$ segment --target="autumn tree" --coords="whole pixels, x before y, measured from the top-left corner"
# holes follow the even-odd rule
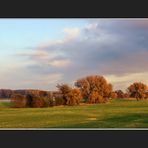
[[[117,97],[117,93],[116,92],[112,92],[111,94],[111,98],[114,99],[118,98]]]
[[[129,98],[129,94],[128,93],[124,93],[124,98]]]
[[[60,84],[62,85],[58,84],[57,87],[59,91],[62,95],[63,100],[64,98],[65,104],[64,102],[65,106],[68,99],[68,94],[70,93],[71,89],[71,87],[67,84]]]
[[[60,84],[62,85],[57,85],[57,89],[58,88],[62,95],[62,97],[65,101],[64,105],[65,104],[66,105],[78,105],[79,104],[81,99],[82,99],[81,91],[77,88],[71,88],[69,85],[65,84]]]
[[[79,89],[75,88],[73,89],[71,89],[69,93],[67,95],[67,105],[79,105],[80,102],[82,98],[81,91]]]
[[[88,100],[89,103],[104,103],[105,102],[105,98],[104,100],[103,97],[100,95],[99,94],[97,91],[91,91],[93,92],[89,95]]]
[[[124,98],[124,92],[121,90],[116,90],[115,93],[117,94],[117,98]]]
[[[96,75],[92,76],[88,76],[78,80],[75,82],[75,86],[79,88],[80,88],[81,91],[84,98],[86,102],[92,103],[97,102],[98,98],[100,98],[100,95],[105,101],[105,98],[109,98],[111,94],[112,90],[112,85],[108,83],[107,83],[106,79],[102,76]]]
[[[131,98],[132,97],[133,97],[137,99],[137,101],[142,99],[146,97],[147,89],[147,85],[144,84],[140,82],[136,82],[132,84],[131,84],[128,88],[127,90]]]

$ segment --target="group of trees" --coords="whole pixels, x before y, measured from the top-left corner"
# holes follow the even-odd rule
[[[111,84],[107,82],[105,78],[103,76],[95,75],[93,76],[89,76],[79,79],[74,83],[74,87],[71,87],[67,84],[59,84],[57,85],[58,91],[53,92],[39,91],[30,91],[30,93],[20,94],[16,93],[11,96],[11,100],[13,104],[14,107],[46,107],[60,105],[79,105],[81,101],[82,102],[87,103],[103,103],[107,102],[110,98],[124,98],[133,97],[137,99],[137,100],[144,99],[148,98],[147,87],[147,85],[143,84],[144,83],[138,82],[134,83],[127,88],[127,92],[125,93],[121,90],[119,90],[113,91],[113,88]]]
[[[81,103],[79,102],[92,103],[104,103],[111,97],[112,93],[112,85],[108,83],[107,83],[106,79],[102,76],[94,75],[96,76],[88,76],[84,78],[80,79],[78,79],[75,83],[73,88],[71,87],[67,84],[59,84],[57,85],[58,91],[51,93],[47,93],[43,92],[37,93],[31,92],[27,94],[20,94],[16,93],[11,96],[11,100],[14,107],[45,107],[59,105],[78,105]]]
[[[54,105],[51,103],[53,103],[51,99],[48,97],[42,97],[31,94],[24,95],[18,94],[13,94],[11,97],[12,107],[18,108],[31,107],[48,107]]]
[[[140,82],[136,82],[132,84],[127,88],[127,89],[125,93],[121,90],[117,90],[111,93],[114,95],[113,98],[127,98],[132,97],[130,98],[135,98],[138,100],[136,101],[143,99],[147,99],[148,97],[148,87],[147,85]]]
[[[8,89],[0,89],[0,98],[10,98],[13,92],[12,90]]]
[[[113,98],[128,98],[129,96],[130,95],[126,92],[125,94],[122,90],[117,90],[113,92],[114,96]]]
[[[0,89],[0,98],[11,98],[12,95],[17,94],[25,95],[30,94],[34,94],[34,95],[43,97],[48,95],[50,92],[50,91],[36,90],[30,89],[18,90],[4,89]]]

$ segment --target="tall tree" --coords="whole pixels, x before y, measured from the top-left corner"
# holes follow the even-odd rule
[[[63,100],[64,98],[65,104],[67,102],[68,98],[68,94],[70,93],[71,89],[71,87],[67,84],[60,84],[62,85],[58,84],[57,87],[62,95]]]
[[[93,101],[94,98],[98,98],[98,96],[100,96],[105,99],[105,98],[109,98],[111,94],[112,90],[112,85],[108,83],[107,83],[106,79],[102,76],[96,75],[91,75],[93,76],[88,76],[83,78],[76,81],[75,84],[76,87],[80,88],[81,91],[83,96],[87,103],[88,102],[90,103],[95,101]],[[94,96],[96,97],[91,97]]]

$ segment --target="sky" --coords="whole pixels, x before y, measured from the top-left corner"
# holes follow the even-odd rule
[[[113,84],[113,89],[122,89],[124,92],[130,84],[134,82],[142,82],[148,85],[148,65],[147,67],[148,59],[148,19],[101,19],[96,19],[0,19],[0,88],[11,89],[31,89],[54,90],[56,89],[56,85],[62,83],[67,83],[72,86],[77,79],[90,75],[103,75],[109,83]]]

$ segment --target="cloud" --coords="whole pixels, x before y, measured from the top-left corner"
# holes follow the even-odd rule
[[[131,82],[129,78],[134,78],[131,80],[141,80],[140,78],[143,76],[146,81],[146,75],[145,75],[148,71],[148,65],[147,67],[148,59],[148,44],[147,40],[148,36],[148,20],[130,20],[102,19],[94,19],[88,21],[86,25],[82,28],[65,28],[62,32],[66,34],[63,38],[56,40],[50,41],[46,43],[41,44],[35,49],[33,49],[33,53],[21,54],[26,57],[31,61],[33,61],[33,64],[27,65],[26,69],[27,69],[33,74],[39,73],[47,76],[53,73],[59,73],[62,75],[62,79],[58,80],[68,83],[86,75],[93,74],[107,75],[111,81],[121,87],[126,86],[127,82]],[[141,76],[135,76],[135,73],[140,73]],[[144,75],[141,74],[142,72]]]
[[[148,76],[147,78],[148,72],[143,72],[145,73],[136,73],[126,74],[121,76],[113,75],[105,75],[105,78],[113,84],[115,89],[121,89],[125,91],[126,91],[127,87],[131,84],[135,82],[141,82],[145,84],[148,84]]]
[[[11,69],[11,74],[7,71],[3,71],[3,73],[1,73],[0,82],[1,80],[0,86],[1,88],[22,89],[42,89],[47,90],[54,89],[57,83],[62,80],[63,76],[61,73],[42,73],[31,73],[33,72],[29,69],[22,67],[15,68],[17,67]]]
[[[78,28],[66,28],[62,31],[67,34],[66,39],[65,37],[64,41],[69,41],[77,37],[80,33],[80,29]]]
[[[52,61],[48,64],[55,67],[65,67],[69,65],[70,65],[70,60],[55,60],[53,61]]]

